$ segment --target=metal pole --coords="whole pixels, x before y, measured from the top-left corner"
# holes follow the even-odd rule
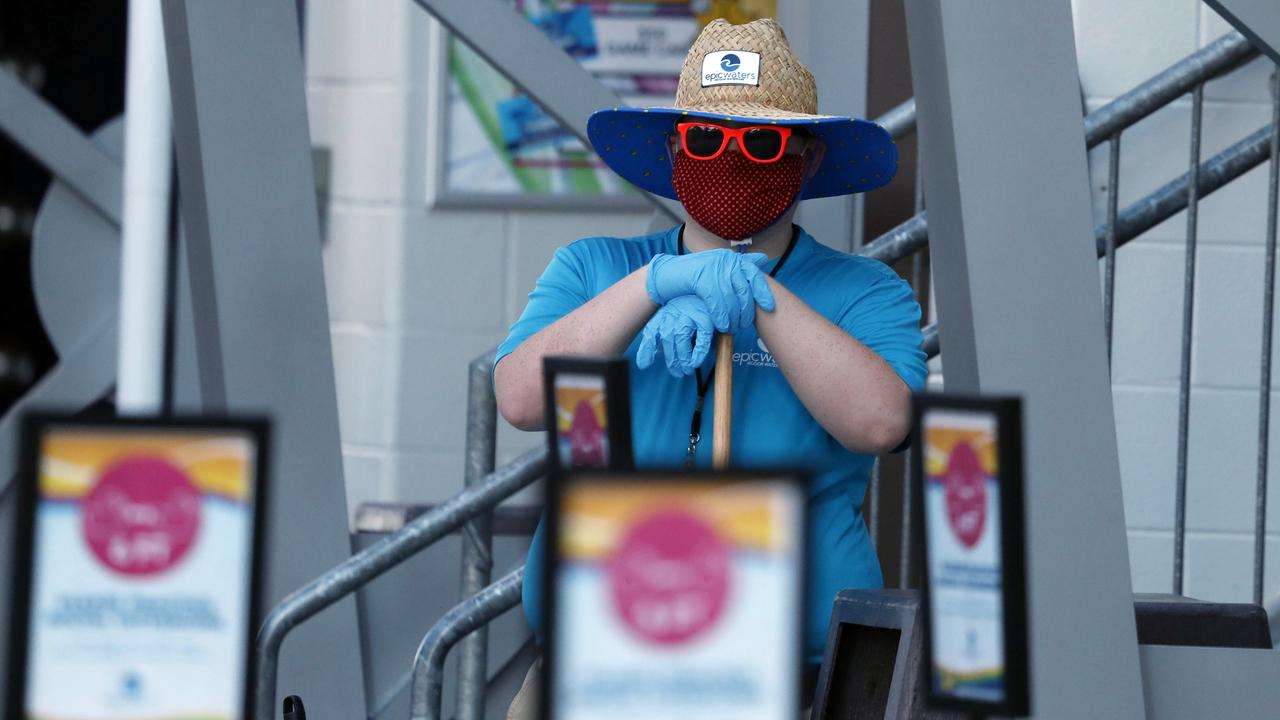
[[[912,535],[912,507],[913,485],[911,479],[913,470],[912,465],[912,453],[905,453],[903,465],[902,502],[900,554],[899,563],[899,588],[906,589],[910,587],[909,578],[911,569]]]
[[[885,128],[894,140],[898,140],[914,132],[916,128],[916,117],[915,98],[910,98],[891,109],[876,119],[875,122]]]
[[[1188,92],[1196,85],[1234,68],[1259,54],[1240,32],[1230,32],[1198,51],[1178,62],[1087,116],[1084,123],[1086,146],[1092,148]]]
[[[468,401],[464,487],[472,488],[493,471],[495,462],[496,430],[496,403],[491,373],[496,353],[490,352],[469,364]],[[458,677],[457,720],[483,720],[488,676],[487,661],[487,627],[481,626],[462,641]],[[462,536],[461,600],[465,601],[480,592],[489,584],[492,569],[491,514],[486,512],[477,515],[464,526]]]
[[[910,587],[910,577],[912,562],[913,513],[912,508],[913,501],[912,460],[911,453],[904,453],[902,481],[901,532],[899,574],[899,587],[905,589]],[[916,234],[922,247],[927,240],[927,226],[925,222],[925,204],[923,162],[923,142],[917,145],[917,157],[916,178],[914,194],[914,208],[917,214],[912,220],[920,220],[920,229]],[[921,269],[921,253],[918,249],[912,256],[912,272],[911,285],[914,296],[918,299],[920,295],[919,288]]]
[[[1107,205],[1107,239],[1105,256],[1104,313],[1108,360],[1110,364],[1113,348],[1113,332],[1115,273],[1116,224],[1120,151],[1120,134],[1118,131],[1110,141],[1108,172]]]
[[[270,612],[259,631],[255,657],[258,676],[255,692],[255,719],[272,720],[274,716],[276,683],[281,645],[291,630],[404,560],[458,528],[475,515],[489,510],[504,499],[543,475],[546,462],[546,447],[530,449],[511,463],[496,470],[483,480],[404,526],[401,530],[358,553],[322,574],[288,596]]]
[[[524,570],[522,566],[453,608],[437,622],[423,639],[415,655],[412,675],[411,720],[439,720],[441,716],[442,689],[445,660],[450,649],[464,634],[482,627],[520,602]]]
[[[1261,606],[1264,588],[1265,538],[1266,522],[1271,372],[1274,305],[1275,263],[1277,236],[1277,205],[1280,192],[1280,64],[1277,64],[1272,76],[1273,110],[1272,116],[1267,221],[1262,361],[1261,368],[1259,422],[1259,441],[1255,511],[1255,541],[1253,587],[1253,602]]]
[[[123,218],[120,281],[120,327],[116,405],[121,414],[151,414],[161,410],[164,381],[165,334],[169,260],[169,213],[172,160],[171,115],[163,28],[159,0],[131,0],[129,4],[123,192]]]
[[[882,464],[880,459],[876,458],[873,463],[869,481],[869,488],[868,509],[866,514],[869,534],[874,547],[879,548],[879,532],[881,473]]]
[[[1179,403],[1175,511],[1173,578],[1173,593],[1183,595],[1183,567],[1185,543],[1185,525],[1191,358],[1192,342],[1199,187],[1201,124],[1203,101],[1203,84],[1193,90],[1190,155],[1187,188],[1187,244],[1185,265]]]

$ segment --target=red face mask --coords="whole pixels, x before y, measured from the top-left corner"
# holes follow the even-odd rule
[[[727,240],[740,240],[751,237],[768,227],[784,214],[798,196],[804,181],[804,164],[802,155],[784,155],[776,161],[765,163],[757,162],[736,151],[727,151],[710,160],[690,159],[681,148],[674,156],[672,183],[678,198],[694,221],[717,236]]]

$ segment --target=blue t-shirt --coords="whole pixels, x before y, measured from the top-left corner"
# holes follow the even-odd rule
[[[753,326],[735,335],[731,467],[802,467],[812,473],[808,505],[810,551],[804,653],[813,662],[821,659],[833,599],[840,589],[881,587],[884,579],[860,509],[875,456],[845,450],[809,413],[789,385]],[[775,279],[809,306],[881,356],[913,391],[922,388],[926,377],[919,308],[909,285],[884,263],[831,250],[800,229],[795,247]],[[679,254],[679,226],[667,231],[634,238],[591,237],[559,249],[530,294],[528,304],[497,353],[498,362],[525,340],[646,264],[658,253]],[[695,379],[671,377],[661,357],[646,371],[634,366],[639,337],[629,347],[633,442],[636,465],[642,468],[683,467],[696,395]],[[541,639],[541,583],[545,541],[540,523],[530,548],[523,592],[524,611],[531,627]],[[699,443],[696,466],[711,467],[711,442]],[[713,412],[703,413],[701,436],[710,440]],[[715,366],[714,345],[704,364],[704,372]],[[706,408],[714,407],[714,388],[706,398]]]

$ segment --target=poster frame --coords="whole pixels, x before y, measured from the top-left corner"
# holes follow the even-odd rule
[[[609,442],[608,470],[629,471],[634,465],[632,440],[629,365],[625,358],[613,358],[597,359],[581,357],[551,356],[545,358],[543,368],[546,433],[548,448],[548,474],[554,477],[571,470],[561,465],[558,446],[559,438],[556,413],[555,378],[563,374],[589,375],[601,378],[605,395],[607,428],[606,432]]]
[[[911,438],[912,488],[917,501],[913,512],[915,525],[921,530],[915,555],[921,569],[921,613],[923,640],[920,680],[927,706],[968,713],[981,717],[992,715],[1011,717],[1029,716],[1031,712],[1028,621],[1027,616],[1027,577],[1025,555],[1024,455],[1021,398],[1013,396],[983,396],[920,392],[913,396]],[[995,418],[998,443],[998,467],[1000,535],[1001,595],[1004,642],[1005,696],[1002,702],[987,702],[936,692],[933,684],[934,650],[931,606],[933,585],[929,561],[929,525],[927,521],[924,416],[929,410],[950,410],[989,416]]]
[[[74,414],[36,410],[25,413],[21,418],[18,473],[13,480],[14,504],[14,525],[11,537],[15,549],[10,576],[9,642],[4,694],[4,717],[25,717],[31,603],[35,548],[35,523],[41,443],[45,431],[53,427],[123,429],[127,432],[170,431],[233,432],[248,435],[254,443],[253,504],[251,526],[247,618],[245,625],[241,720],[253,718],[253,700],[256,681],[255,640],[264,603],[265,529],[271,486],[269,482],[270,422],[263,416],[208,417],[192,415],[164,416],[119,416],[94,412]]]
[[[440,119],[427,129],[426,156],[426,205],[433,209],[571,210],[628,213],[652,211],[657,207],[646,192],[618,177],[619,182],[632,188],[635,192],[603,194],[508,192],[477,192],[449,189],[447,173],[448,169],[447,150],[450,141],[449,126],[451,68],[449,48],[454,37],[442,23],[432,17],[428,34],[430,53],[426,99],[426,117]]]
[[[546,489],[545,522],[546,535],[541,540],[548,545],[541,573],[541,602],[543,635],[541,676],[539,680],[538,716],[544,720],[555,720],[555,680],[557,608],[556,576],[560,565],[560,549],[557,542],[561,527],[561,503],[565,487],[570,483],[605,484],[628,484],[638,480],[674,484],[695,482],[710,485],[722,485],[750,482],[771,482],[789,484],[801,494],[802,506],[798,516],[798,528],[800,568],[796,575],[794,597],[799,613],[795,635],[794,656],[797,660],[793,679],[797,714],[804,709],[799,706],[806,694],[804,688],[806,665],[804,641],[805,615],[808,609],[809,565],[812,550],[810,540],[807,491],[810,473],[795,468],[718,471],[703,469],[681,469],[663,468],[628,472],[604,470],[574,470],[549,478]]]

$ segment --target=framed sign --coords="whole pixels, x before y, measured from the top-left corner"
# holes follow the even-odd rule
[[[439,28],[431,40],[438,51],[434,62],[444,71],[435,80],[428,116],[445,118],[436,125],[432,202],[439,206],[535,206],[640,209],[651,207],[638,190],[611,172],[591,149],[562,127],[539,105],[466,44]],[[671,106],[683,60],[696,35],[713,19],[722,16],[737,24],[776,15],[776,0],[600,0],[593,3],[512,1],[515,8],[626,104],[636,106]]]
[[[627,362],[623,359],[598,360],[576,357],[547,357],[544,362],[544,378],[547,438],[549,445],[548,463],[553,472],[561,472],[572,468],[628,470],[632,467],[630,400]]]
[[[806,493],[798,475],[783,473],[607,473],[584,471],[571,473],[550,484],[547,508],[549,558],[544,567],[544,622],[543,717],[552,720],[651,720],[655,718],[721,718],[737,720],[793,720],[798,713],[804,609],[803,599]]]
[[[259,585],[267,455],[267,423],[259,420],[103,418],[33,415],[24,418],[22,471],[19,477],[14,570],[9,586],[13,595],[5,716],[13,718],[92,718],[96,720],[137,720],[158,718],[249,719],[249,689]]]
[[[1023,460],[1020,401],[1016,398],[963,398],[929,393],[916,395],[914,406],[913,479],[917,495],[917,522],[924,532],[923,553],[924,683],[929,705],[981,714],[1021,716],[1030,714],[1024,545]]]

